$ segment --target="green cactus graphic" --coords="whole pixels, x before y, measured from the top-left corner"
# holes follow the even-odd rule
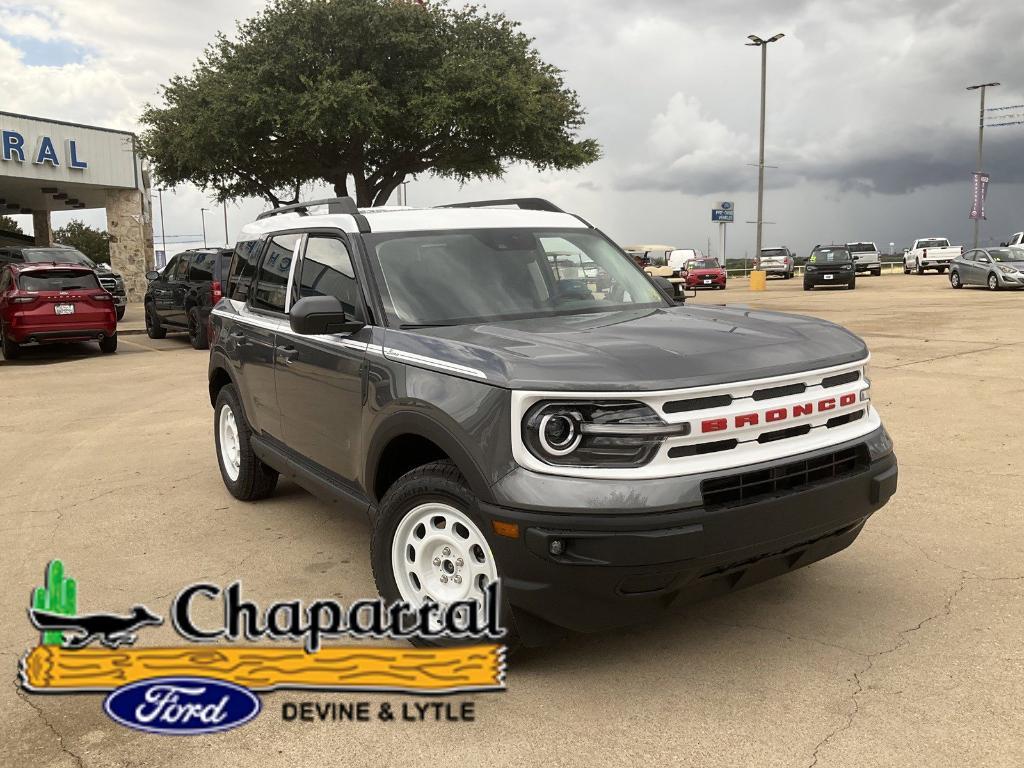
[[[48,565],[45,582],[47,586],[38,588],[34,591],[33,600],[33,607],[39,609],[62,615],[75,615],[77,611],[77,604],[76,583],[74,579],[65,578],[63,563],[59,560],[52,560]],[[63,641],[63,632],[53,630],[42,632],[42,645],[60,645]]]

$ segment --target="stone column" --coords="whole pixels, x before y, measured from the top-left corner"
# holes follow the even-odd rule
[[[33,218],[34,245],[44,247],[53,245],[53,235],[49,210],[34,210],[32,214]]]
[[[123,276],[129,303],[142,301],[147,287],[145,273],[153,268],[154,262],[152,218],[148,194],[136,189],[110,189],[106,194],[107,231],[110,236],[111,267]]]

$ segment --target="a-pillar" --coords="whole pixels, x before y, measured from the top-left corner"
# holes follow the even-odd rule
[[[147,289],[146,272],[153,269],[154,262],[152,221],[148,196],[138,189],[107,190],[106,203],[107,231],[110,237],[111,268],[123,275],[128,302],[141,302]]]
[[[53,235],[49,210],[34,210],[32,214],[33,218],[34,245],[44,247],[53,245]]]

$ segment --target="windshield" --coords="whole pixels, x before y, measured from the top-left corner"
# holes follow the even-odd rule
[[[78,264],[95,268],[96,264],[79,251],[72,248],[31,248],[23,251],[25,261],[29,263],[61,263]]]
[[[706,259],[699,259],[690,261],[687,266],[688,269],[719,269],[720,266],[716,258],[708,258]]]
[[[19,288],[26,291],[37,291],[42,292],[51,291],[92,290],[101,288],[94,273],[81,270],[54,269],[50,270],[26,272],[21,274],[18,279]]]
[[[667,306],[661,294],[634,264],[604,238],[587,230],[571,231],[506,229],[408,234],[366,235],[386,311],[394,324],[406,327],[456,324]]]
[[[848,245],[848,249],[853,253],[872,252],[876,252],[877,249],[874,243],[853,243]]]
[[[850,251],[845,248],[816,248],[809,257],[809,263],[819,265],[826,264],[847,262],[851,261]]]
[[[932,239],[928,240],[918,240],[916,248],[932,248],[949,247],[949,242],[945,239]]]
[[[987,252],[992,259],[997,262],[1024,262],[1024,253],[1010,251],[1009,249],[989,249]]]

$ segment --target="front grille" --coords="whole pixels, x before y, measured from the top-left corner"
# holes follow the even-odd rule
[[[804,490],[861,471],[870,464],[865,444],[761,470],[752,471],[704,480],[701,484],[704,507],[709,508],[744,505],[772,496]]]

